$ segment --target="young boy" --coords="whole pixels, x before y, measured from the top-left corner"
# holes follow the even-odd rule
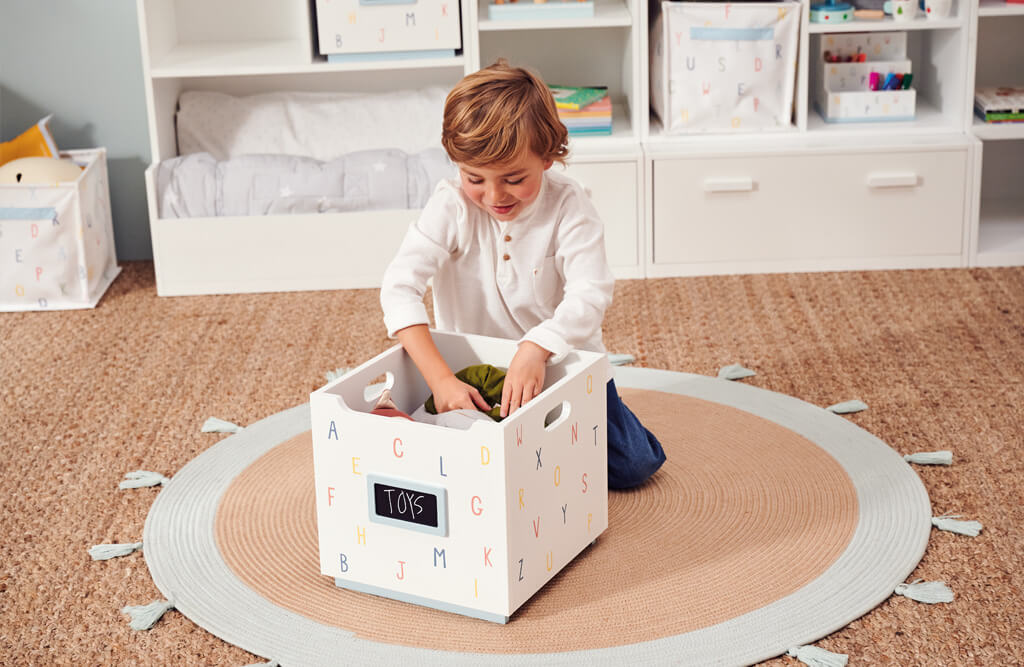
[[[428,280],[433,278],[434,311],[437,329],[521,340],[503,384],[500,413],[504,418],[542,392],[546,364],[560,360],[573,348],[604,352],[600,325],[612,297],[614,280],[606,261],[602,223],[583,189],[567,176],[549,171],[554,161],[565,163],[569,133],[558,117],[552,94],[540,78],[526,69],[510,67],[504,59],[463,79],[448,95],[444,110],[442,144],[458,169],[458,179],[442,181],[409,231],[384,276],[380,297],[388,335],[397,338],[416,364],[431,390],[438,413],[459,408],[491,409],[476,389],[457,379],[431,340],[423,298]],[[607,386],[609,487],[628,488],[644,482],[666,460],[660,443],[619,399],[613,380]]]

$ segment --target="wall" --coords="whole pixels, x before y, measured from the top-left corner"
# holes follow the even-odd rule
[[[126,260],[150,259],[152,254],[145,194],[144,169],[151,162],[135,0],[0,0],[0,140],[10,140],[49,113],[55,114],[50,127],[61,150],[102,146],[107,148],[113,218],[118,259]]]

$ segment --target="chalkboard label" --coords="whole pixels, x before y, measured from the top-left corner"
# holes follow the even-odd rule
[[[383,477],[378,475],[368,475],[370,519],[375,522],[408,528],[439,535],[447,535],[446,516],[446,492],[444,488],[422,483]]]
[[[437,496],[417,490],[378,483],[374,483],[374,501],[376,515],[436,528],[438,524],[437,507]]]

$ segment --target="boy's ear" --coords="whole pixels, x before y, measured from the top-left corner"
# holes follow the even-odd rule
[[[544,170],[548,170],[553,164],[553,160],[549,160],[551,159],[545,161],[544,166]]]

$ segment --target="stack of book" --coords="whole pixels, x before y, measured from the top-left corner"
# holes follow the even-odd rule
[[[990,123],[1009,123],[1024,122],[1024,86],[1002,86],[981,88],[976,91],[975,102],[975,113],[984,121]]]
[[[575,136],[608,135],[612,134],[612,107],[606,87],[582,87],[550,86],[557,107],[560,120],[566,125],[570,135]]]

